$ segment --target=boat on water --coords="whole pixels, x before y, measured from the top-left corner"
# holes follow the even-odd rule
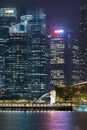
[[[87,112],[87,105],[85,104],[81,105],[75,106],[73,108],[74,111],[83,112]]]

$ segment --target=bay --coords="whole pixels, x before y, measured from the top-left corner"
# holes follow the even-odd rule
[[[0,130],[87,130],[87,113],[85,112],[78,112],[62,111],[50,111],[38,112],[40,111],[35,112],[29,111],[31,112],[13,111],[14,112],[10,111],[9,112],[7,111],[3,111],[5,112],[0,112]]]

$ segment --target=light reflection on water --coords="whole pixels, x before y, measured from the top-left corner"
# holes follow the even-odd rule
[[[8,111],[10,112],[6,111],[8,112],[0,112],[0,130],[80,130],[78,126],[77,127],[76,120],[76,116],[74,112],[61,112],[63,111],[59,112],[58,111],[52,112],[51,111],[45,112],[47,111],[41,112],[31,112],[33,111],[29,112],[21,112],[15,111],[17,112]],[[81,130],[85,130],[86,129],[81,129]]]

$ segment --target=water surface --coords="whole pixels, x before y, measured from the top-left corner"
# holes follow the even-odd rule
[[[60,111],[60,112],[58,111],[54,112],[50,111],[48,112],[0,112],[0,130],[87,130],[87,113],[70,112],[64,112]]]

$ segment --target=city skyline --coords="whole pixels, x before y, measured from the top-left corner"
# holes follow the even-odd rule
[[[21,8],[20,9],[20,22],[22,23],[17,23],[16,19],[17,17],[16,9],[14,8],[0,8],[0,20],[1,27],[0,25],[1,32],[3,29],[3,34],[1,38],[1,42],[3,47],[4,47],[5,51],[3,50],[1,62],[5,65],[5,69],[3,65],[3,77],[4,75],[4,70],[5,72],[5,94],[6,96],[25,97],[36,98],[43,94],[47,92],[51,89],[50,84],[50,80],[52,76],[52,89],[53,89],[59,85],[62,84],[66,85],[67,87],[74,83],[78,82],[76,81],[71,81],[70,74],[75,80],[76,78],[76,74],[77,68],[73,69],[71,68],[73,68],[72,63],[77,64],[76,57],[74,57],[77,46],[74,47],[75,41],[77,42],[77,41],[73,39],[72,30],[71,31],[67,30],[67,32],[62,30],[62,35],[60,29],[60,35],[56,34],[58,37],[56,36],[53,41],[50,37],[48,39],[48,37],[45,30],[46,30],[46,15],[44,9],[41,7],[36,5],[32,6],[31,5],[29,6],[25,6]],[[50,75],[51,70],[50,65],[50,61],[51,57],[49,56],[52,56],[52,75]],[[6,36],[6,29],[10,30],[7,34],[7,40],[3,37]],[[54,44],[53,43],[53,42],[57,45],[56,48],[54,46],[51,48],[50,43]],[[55,78],[59,81],[53,81],[54,79]],[[68,55],[66,54],[70,54],[70,58]],[[72,51],[72,53],[68,52]],[[6,43],[3,42],[6,41]],[[73,72],[70,71],[73,70]],[[51,52],[50,49],[52,50]],[[70,68],[69,66],[70,63]]]
[[[47,67],[48,65],[49,67],[48,60],[50,60],[50,51],[48,49],[51,47],[48,47],[46,43],[50,43],[47,37],[48,35],[45,30],[46,30],[46,25],[47,15],[46,13],[40,4],[36,4],[36,2],[31,4],[29,5],[31,6],[23,6],[23,8],[21,3],[19,10],[17,11],[20,18],[20,22],[22,22],[22,23],[18,23],[18,21],[16,21],[17,15],[16,11],[13,10],[13,8],[6,8],[6,6],[2,8],[1,7],[0,24],[1,31],[3,29],[5,35],[5,27],[7,26],[7,28],[11,27],[12,32],[7,32],[11,35],[10,36],[14,34],[14,36],[17,36],[17,39],[13,37],[10,38],[14,40],[10,42],[13,43],[15,42],[14,38],[15,39],[17,40],[16,45],[14,43],[14,45],[9,47],[10,39],[7,43],[7,46],[4,44],[4,34],[1,38],[3,38],[3,42],[2,45],[4,48],[5,46],[7,50],[6,57],[4,56],[6,55],[2,55],[2,59],[4,58],[6,59],[4,60],[0,60],[4,63],[5,60],[5,63],[5,81],[7,81],[7,83],[5,86],[11,83],[8,83],[8,81],[10,81],[11,81],[14,88],[13,82],[14,80],[14,84],[16,84],[16,80],[15,79],[19,78],[18,85],[19,83],[19,81],[21,80],[22,76],[18,76],[20,68],[19,62],[20,64],[21,62],[20,58],[21,52],[21,45],[19,48],[19,40],[21,43],[20,35],[22,39],[23,37],[19,34],[23,33],[27,33],[27,36],[30,36],[25,39],[30,41],[28,41],[28,48],[29,50],[25,52],[28,54],[27,57],[28,65],[29,69],[27,75],[28,80],[29,78],[28,88],[33,93],[35,88],[35,93],[41,92],[42,91],[44,93],[46,89],[45,85],[46,86],[49,86],[49,84],[46,77],[49,77],[50,80],[50,68],[49,73]],[[58,39],[58,41],[56,41],[56,44],[58,44],[58,50],[60,48],[61,50],[64,49],[63,51],[65,59],[62,59],[64,58],[59,56],[62,54],[57,55],[56,55],[56,52],[61,52],[53,48],[53,52],[55,52],[53,55],[55,61],[55,55],[56,56],[55,69],[57,65],[56,63],[58,63],[58,65],[64,63],[63,71],[60,72],[63,72],[60,81],[63,81],[61,80],[64,75],[68,82],[69,81],[70,73],[74,80],[75,78],[76,80],[76,71],[80,71],[79,70],[77,66],[75,69],[75,64],[79,63],[79,60],[76,61],[76,55],[78,55],[74,52],[78,49],[76,44],[75,48],[74,45],[76,42],[78,45],[79,41],[74,38],[75,34],[74,27],[72,28],[73,30],[74,31],[70,30],[70,25],[69,28],[66,28],[66,30],[62,27],[61,29],[60,27],[58,28],[63,30],[65,36],[66,34],[66,37],[64,37],[64,42],[68,49],[67,49],[60,47],[58,42],[63,43],[61,42],[62,40],[60,36]],[[56,72],[52,72],[52,75],[54,78],[59,75],[60,74],[61,75],[58,70],[58,74],[54,73]],[[67,29],[67,31],[71,31],[73,40],[71,39],[71,35],[66,33],[66,31]],[[69,86],[74,83],[76,83],[76,81],[71,82],[71,80],[70,78]],[[70,53],[70,58],[67,54],[72,50],[72,53]],[[27,32],[25,32],[25,27],[27,24]],[[64,83],[66,85],[68,85],[66,81],[60,83]],[[85,3],[84,4],[82,8],[86,8]],[[15,56],[13,56],[14,54],[14,47],[15,45]],[[15,29],[19,30],[18,32],[14,32]],[[18,65],[16,67],[15,63],[17,62],[18,62]],[[71,71],[72,69],[71,68],[74,68],[72,73]],[[34,89],[31,90],[31,85]],[[9,65],[12,68],[10,69],[9,70]],[[9,80],[10,75],[11,76],[11,80]],[[37,94],[33,94],[35,98],[36,95]],[[37,92],[37,86],[39,90]],[[9,59],[11,60],[13,60],[9,62]],[[74,24],[72,21],[71,24]],[[11,52],[10,53],[10,48],[11,48]],[[6,65],[7,63],[8,60],[8,65]],[[70,68],[69,65],[68,63],[70,63]],[[15,66],[15,71],[13,71],[14,69]],[[25,21],[25,25],[23,22]],[[78,21],[78,25],[80,24]],[[20,69],[24,69],[23,67]],[[4,69],[3,67],[3,71],[4,73]],[[8,47],[9,49],[7,49],[7,47]],[[49,51],[49,55],[48,52],[48,50]],[[25,59],[26,58],[22,59],[25,60]],[[73,60],[72,61],[72,62],[69,61]],[[70,69],[70,70],[68,73],[68,71]],[[78,76],[77,79],[79,79]],[[54,27],[56,26],[55,24]],[[68,58],[69,60],[66,59]],[[11,72],[12,69],[12,74]],[[68,41],[67,39],[68,37]],[[2,39],[1,40],[2,43]],[[67,45],[66,43],[67,41]],[[61,58],[61,62],[60,60]],[[65,70],[66,68],[66,72]],[[13,75],[13,79],[12,77]]]
[[[18,8],[22,6],[30,4],[34,4],[42,6],[44,8],[45,8],[47,16],[47,33],[49,34],[53,31],[51,30],[55,28],[72,29],[72,27],[77,34],[78,30],[79,25],[78,24],[80,12],[80,0],[75,1],[71,0],[66,0],[66,3],[64,3],[64,0],[57,0],[59,1],[55,0],[54,1],[52,0],[51,2],[48,0],[45,1],[45,2],[41,0],[33,1],[35,0],[29,0],[31,1],[25,0],[25,4],[23,0],[19,1],[21,0],[17,1],[18,0],[13,1],[9,0],[10,1],[6,0],[3,0],[5,1],[0,1],[0,7],[16,7]]]

